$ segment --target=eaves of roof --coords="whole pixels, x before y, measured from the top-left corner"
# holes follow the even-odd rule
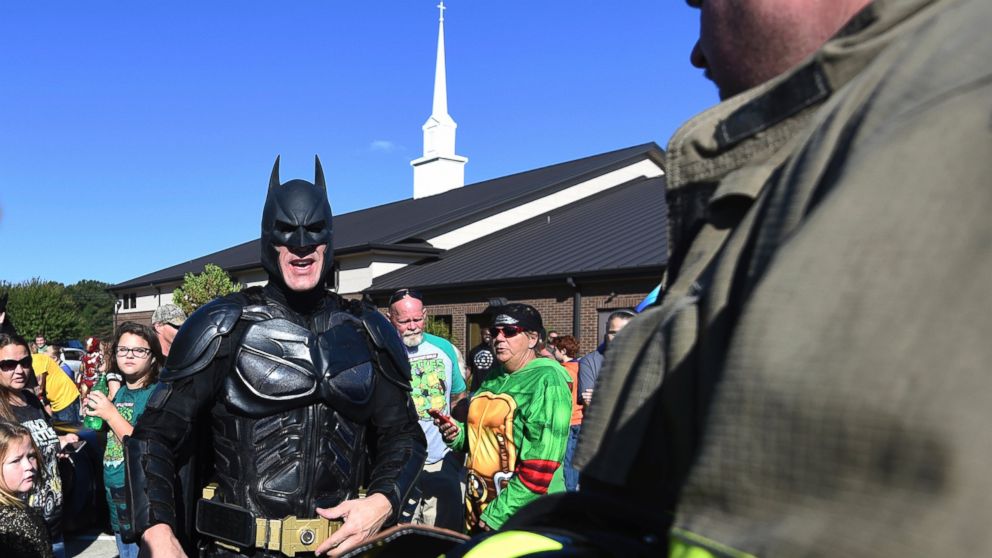
[[[663,166],[664,152],[652,142],[472,184],[433,196],[417,199],[408,199],[345,214],[337,218],[339,249],[347,250],[351,245],[369,242],[392,243],[410,240],[424,240],[508,209],[568,188],[578,183],[646,159]]]
[[[664,177],[638,179],[450,250],[441,259],[416,263],[376,278],[367,292],[374,295],[404,287],[428,290],[434,288],[459,289],[468,286],[532,283],[567,277],[617,276],[660,271],[667,264],[667,213]]]
[[[340,249],[335,249],[334,253],[336,257],[355,254],[372,253],[413,254],[411,255],[421,254],[428,256],[435,256],[444,252],[444,249],[434,247],[425,242],[421,243],[398,243],[392,244],[372,242],[364,244],[350,246]]]
[[[217,252],[165,268],[161,270],[116,284],[107,289],[112,292],[181,281],[187,273],[197,273],[202,272],[204,266],[211,263],[217,265],[230,273],[260,267],[260,259],[259,240],[255,239]]]

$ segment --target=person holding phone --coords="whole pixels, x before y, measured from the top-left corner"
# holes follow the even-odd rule
[[[125,470],[122,439],[131,434],[138,419],[144,411],[157,382],[163,359],[158,337],[151,328],[132,322],[125,322],[119,328],[112,349],[114,357],[110,368],[123,376],[124,383],[112,398],[96,390],[91,391],[87,397],[88,414],[102,418],[110,428],[104,458],[104,481],[111,523],[115,536],[120,558],[136,558],[138,554],[138,544],[124,542],[121,537],[122,523],[127,518],[124,492]]]
[[[446,443],[454,450],[467,452],[466,528],[472,533],[500,528],[516,511],[542,495],[565,491],[562,467],[572,411],[568,373],[556,360],[538,357],[537,348],[544,336],[542,318],[536,309],[526,304],[512,303],[494,309],[491,332],[497,364],[470,400],[467,424],[434,413],[434,422]]]
[[[390,297],[387,315],[405,347],[411,370],[411,398],[418,414],[418,422],[424,432],[427,444],[427,455],[424,467],[416,483],[420,492],[411,522],[454,530],[460,530],[464,522],[463,490],[461,484],[465,477],[462,455],[451,451],[444,442],[439,431],[432,422],[432,411],[449,414],[467,394],[460,356],[449,341],[424,331],[428,316],[420,291],[405,288],[397,291]]]

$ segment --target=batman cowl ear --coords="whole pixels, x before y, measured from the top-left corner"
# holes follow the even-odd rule
[[[272,171],[270,176],[269,189],[272,189],[277,187],[281,184],[279,174],[280,156],[277,154]]]
[[[319,156],[315,155],[315,179],[314,183],[316,187],[324,191],[326,191],[325,179],[322,167]]]

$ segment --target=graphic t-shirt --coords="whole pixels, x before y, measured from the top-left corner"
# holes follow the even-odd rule
[[[468,363],[472,371],[470,391],[473,393],[477,391],[479,386],[488,374],[495,362],[495,356],[489,344],[487,343],[481,343],[471,350],[468,356]]]
[[[22,397],[28,402],[27,406],[11,406],[17,421],[29,430],[35,443],[39,448],[43,462],[38,464],[43,473],[43,481],[36,483],[28,499],[28,504],[41,514],[52,538],[57,539],[61,537],[62,503],[63,499],[61,479],[58,469],[58,456],[60,445],[56,432],[51,426],[40,402],[33,394],[27,391],[21,391]]]
[[[572,411],[568,372],[556,361],[546,358],[535,358],[518,371],[510,374],[497,364],[470,401],[467,425],[459,423],[460,433],[450,444],[452,448],[469,451],[466,524],[469,529],[476,527],[480,518],[491,528],[499,528],[517,510],[544,494],[565,491],[562,468]]]
[[[450,395],[465,392],[465,383],[458,365],[454,347],[445,339],[425,333],[422,344],[414,348],[407,348],[411,369],[412,398],[418,414],[419,422],[427,439],[427,464],[436,463],[450,450],[444,442],[428,411],[432,409],[450,415]]]
[[[107,440],[104,458],[104,483],[107,490],[123,488],[125,479],[124,454],[122,442],[112,430],[108,429]],[[133,426],[144,411],[148,401],[157,383],[142,388],[132,389],[124,385],[117,392],[114,399],[114,404],[117,410],[126,421]],[[111,524],[115,532],[120,532],[118,513],[121,503],[109,502]]]

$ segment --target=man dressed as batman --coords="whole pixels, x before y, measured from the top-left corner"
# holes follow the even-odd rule
[[[177,470],[199,436],[211,433],[212,480],[195,504],[195,526],[203,553],[209,556],[273,556],[315,552],[334,556],[361,542],[397,519],[426,457],[425,440],[410,398],[410,374],[406,352],[390,323],[380,313],[332,294],[324,285],[332,268],[332,217],[319,158],[316,162],[315,185],[301,179],[280,184],[278,157],[271,176],[261,224],[261,262],[269,277],[268,284],[223,297],[200,308],[188,318],[175,339],[160,384],[127,442],[127,501],[131,535],[156,556],[183,556],[177,535],[185,529],[182,505],[177,511]],[[366,497],[359,498],[359,486],[365,487]]]

